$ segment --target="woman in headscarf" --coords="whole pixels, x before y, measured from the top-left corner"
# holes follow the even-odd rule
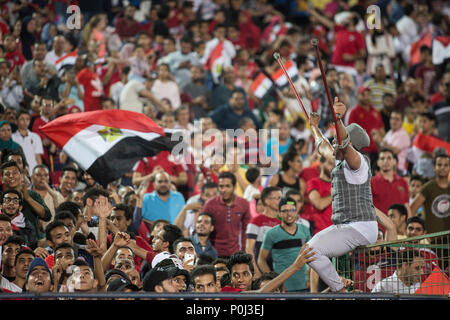
[[[10,123],[4,120],[3,120],[1,121],[0,122],[0,153],[3,154],[10,151],[17,150],[23,151],[19,144],[18,144],[12,140],[12,132]]]
[[[22,27],[20,37],[22,44],[22,52],[24,56],[27,60],[31,60],[33,59],[32,50],[33,52],[33,47],[36,41],[36,39],[34,33],[36,30],[36,22],[34,18],[30,17],[25,17],[22,23]]]

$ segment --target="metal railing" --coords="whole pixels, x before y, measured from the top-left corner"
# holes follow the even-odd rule
[[[446,296],[450,291],[450,260],[449,247],[450,231],[436,233],[393,241],[377,243],[360,247],[341,257],[333,258],[334,264],[340,275],[354,281],[354,290],[362,292],[371,292],[382,281],[378,286],[391,288],[393,293],[400,293],[413,294],[417,293],[441,295]],[[417,260],[412,256],[420,254]],[[402,280],[397,277],[400,273]]]

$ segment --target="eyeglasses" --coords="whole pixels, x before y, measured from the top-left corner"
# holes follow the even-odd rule
[[[8,203],[12,202],[14,204],[18,204],[20,203],[20,199],[18,198],[12,198],[6,197],[3,199],[3,203]]]
[[[285,210],[280,210],[281,213],[289,213],[293,214],[291,213],[296,213],[296,209],[283,209]]]

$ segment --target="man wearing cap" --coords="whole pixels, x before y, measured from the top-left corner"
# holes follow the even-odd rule
[[[163,293],[176,293],[180,291],[178,286],[174,279],[177,275],[185,275],[186,279],[186,283],[189,283],[190,279],[189,273],[186,270],[182,269],[181,265],[172,259],[165,259],[160,262],[145,275],[143,281],[143,287],[144,291],[150,292]]]
[[[51,272],[45,260],[39,257],[35,257],[31,263],[26,276],[25,289],[28,292],[38,293],[49,292],[53,291],[54,284],[53,283],[53,277]]]
[[[373,107],[371,103],[371,90],[367,87],[363,86],[358,89],[358,103],[355,108],[351,110],[348,121],[349,124],[355,123],[361,126],[367,133],[370,139],[370,143],[363,151],[368,153],[372,162],[376,159],[378,148],[374,142],[372,136],[372,130],[378,130],[384,136],[384,125],[381,114],[378,110]]]
[[[333,106],[337,119],[337,131],[341,139],[341,144],[335,141],[334,149],[318,128],[320,117],[315,113],[310,114],[310,123],[319,153],[324,156],[334,154],[338,163],[331,172],[332,190],[332,203],[333,213],[331,219],[333,224],[315,235],[308,243],[315,250],[314,261],[309,263],[310,267],[314,269],[333,292],[344,292],[349,282],[340,278],[329,258],[343,255],[359,246],[370,244],[376,242],[378,230],[375,209],[372,198],[370,161],[368,157],[361,155],[360,150],[370,145],[370,139],[366,132],[358,125],[353,123],[345,127],[341,120],[345,115],[347,107],[336,98]]]
[[[272,253],[273,265],[273,271],[280,274],[290,266],[296,259],[302,246],[311,239],[309,228],[301,224],[297,223],[298,218],[295,199],[289,198],[281,198],[278,206],[282,223],[265,232],[263,241],[258,258],[258,265],[262,272],[271,272],[266,260],[270,252]],[[306,267],[303,267],[295,273],[288,279],[284,282],[287,292],[293,292],[306,291],[307,287],[307,280]]]
[[[139,291],[139,288],[130,281],[130,280],[122,278],[117,278],[110,283],[107,288],[107,292],[132,292]],[[115,300],[122,300],[127,298],[118,298]]]

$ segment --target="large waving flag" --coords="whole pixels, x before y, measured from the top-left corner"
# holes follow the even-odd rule
[[[74,160],[84,170],[91,174],[95,180],[104,186],[131,171],[136,162],[147,156],[153,156],[164,150],[171,151],[178,141],[173,141],[165,134],[164,129],[155,124],[150,118],[140,113],[124,110],[101,110],[97,111],[69,114],[60,117],[41,127],[43,133]]]

